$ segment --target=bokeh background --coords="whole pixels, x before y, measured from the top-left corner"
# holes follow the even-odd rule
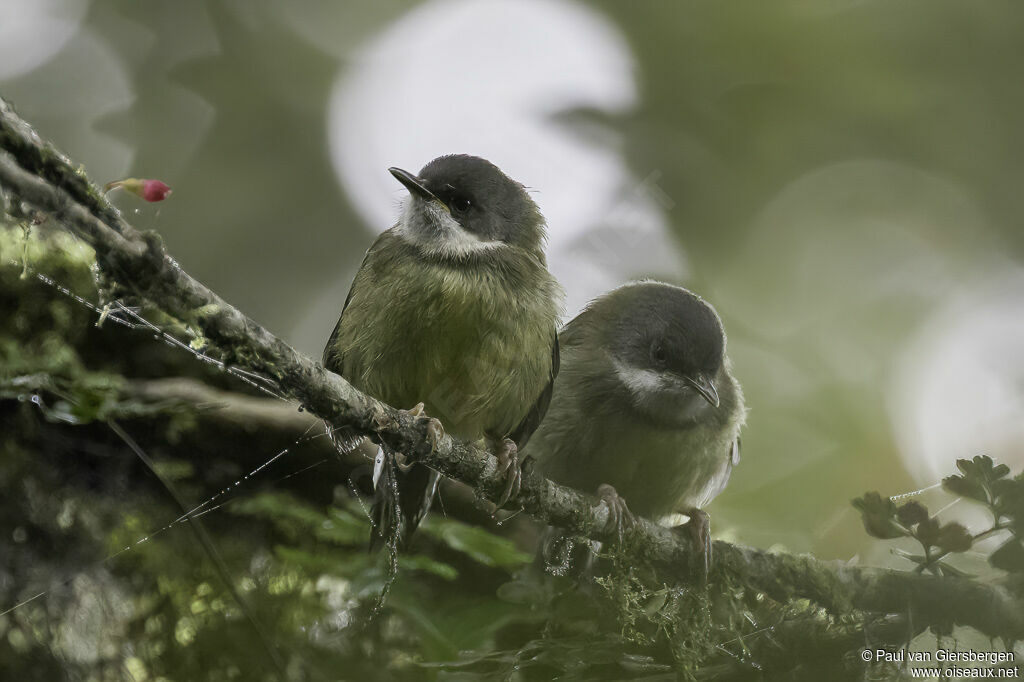
[[[133,176],[161,178],[175,189],[171,200],[151,207],[118,198],[139,227],[158,229],[183,267],[304,352],[317,356],[334,323],[355,270],[375,234],[391,225],[403,191],[385,171],[391,164],[415,170],[439,153],[462,152],[486,156],[530,188],[549,220],[552,267],[568,291],[567,316],[599,293],[636,276],[656,276],[691,287],[717,306],[729,333],[729,350],[751,406],[742,466],[715,506],[719,522],[742,540],[848,558],[864,541],[847,501],[867,488],[894,494],[932,485],[949,472],[954,458],[986,452],[1020,466],[1024,423],[1024,275],[1021,271],[1024,157],[1021,31],[1024,13],[1016,3],[905,2],[594,3],[447,0],[427,3],[197,2],[157,3],[3,0],[0,33],[0,92],[99,182]]]
[[[731,355],[750,407],[741,466],[711,508],[717,535],[741,542],[876,564],[898,561],[866,536],[848,500],[870,489],[893,495],[921,489],[929,506],[956,502],[934,487],[960,457],[986,453],[1018,470],[1024,463],[1024,125],[1023,7],[1013,0],[967,3],[950,0],[856,0],[640,3],[488,0],[350,3],[241,1],[151,3],[76,0],[0,0],[0,93],[99,183],[130,176],[159,178],[174,187],[170,200],[148,206],[124,196],[115,199],[137,227],[157,229],[182,267],[299,349],[318,357],[366,247],[393,222],[403,190],[385,171],[391,165],[416,170],[439,153],[462,152],[485,156],[530,188],[550,223],[550,264],[568,292],[567,317],[593,297],[633,277],[654,276],[687,286],[714,303],[725,322]],[[944,515],[973,520],[955,504]]]

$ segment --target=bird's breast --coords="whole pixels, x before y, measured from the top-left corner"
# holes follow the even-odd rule
[[[555,408],[548,416],[526,451],[539,459],[542,471],[557,482],[592,492],[601,484],[612,484],[634,513],[654,518],[707,503],[719,489],[724,476],[728,475],[731,449],[726,441],[731,436],[723,430],[700,427],[685,430],[659,429],[637,424],[626,415],[593,413],[586,417],[568,416],[562,425],[557,424],[564,416]]]
[[[555,324],[554,310],[530,290],[514,293],[505,281],[491,272],[464,271],[421,265],[422,273],[375,272],[369,286],[359,285],[344,315],[338,341],[343,360],[343,375],[359,388],[397,407],[407,408],[424,401],[428,414],[440,419],[449,433],[465,438],[478,438],[486,434],[506,435],[519,423],[547,382],[550,372],[551,345]]]

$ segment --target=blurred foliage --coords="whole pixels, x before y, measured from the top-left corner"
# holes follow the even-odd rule
[[[944,478],[943,486],[951,493],[987,508],[992,520],[989,527],[973,535],[959,522],[942,523],[928,511],[926,506],[916,501],[909,501],[897,506],[893,500],[876,492],[869,492],[851,503],[859,510],[867,534],[880,539],[889,540],[904,537],[912,538],[920,543],[924,554],[915,554],[899,551],[900,555],[916,564],[916,570],[948,575],[963,575],[962,571],[949,565],[943,558],[950,554],[967,552],[980,540],[1007,530],[1005,541],[988,557],[993,567],[1012,572],[1024,572],[1024,493],[1024,472],[1009,478],[1010,468],[1004,464],[995,464],[991,457],[980,455],[971,460],[959,459],[956,464],[961,473]]]
[[[635,109],[611,114],[597,112],[581,127],[538,104],[544,123],[622,154],[637,180],[648,179],[670,200],[664,216],[688,257],[689,273],[678,277],[715,304],[729,332],[730,353],[752,409],[745,441],[747,455],[713,508],[717,531],[758,546],[777,544],[833,559],[859,554],[875,563],[891,560],[888,553],[867,544],[846,501],[883,477],[901,491],[932,484],[950,459],[987,448],[980,443],[917,468],[893,411],[901,405],[901,369],[916,355],[915,335],[950,298],[973,292],[1019,264],[1024,250],[1020,112],[1024,93],[1016,84],[1023,58],[1016,48],[1024,21],[1021,3],[1000,0],[969,8],[957,0],[843,0],[715,3],[688,0],[670,3],[589,3],[632,50],[639,98]],[[79,36],[37,70],[0,82],[0,89],[47,138],[85,164],[98,182],[132,176],[162,178],[176,193],[158,206],[113,196],[139,228],[156,229],[185,268],[245,312],[311,356],[319,353],[353,274],[379,225],[365,225],[329,163],[330,97],[377,33],[426,3],[402,0],[365,3],[181,1],[169,4],[108,0],[89,2]]]

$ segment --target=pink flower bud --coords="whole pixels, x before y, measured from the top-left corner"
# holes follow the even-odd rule
[[[142,195],[143,199],[149,202],[156,202],[161,201],[171,194],[171,188],[160,180],[144,180]]]
[[[148,179],[127,178],[126,179],[109,183],[105,187],[106,191],[119,188],[123,189],[136,195],[142,198],[148,202],[157,202],[162,201],[171,194],[171,188],[160,180]]]

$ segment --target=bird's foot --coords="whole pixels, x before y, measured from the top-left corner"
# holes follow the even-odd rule
[[[426,437],[431,446],[431,455],[435,452],[440,441],[444,434],[443,424],[437,418],[428,418],[428,423],[426,429]],[[402,412],[414,418],[426,417],[425,412],[425,406],[423,402],[419,402],[415,406],[408,410],[402,410]]]
[[[372,420],[373,425],[376,430],[380,430],[386,428],[391,424],[392,420],[386,411],[378,406],[373,409]]]
[[[442,423],[437,418],[430,418],[427,425],[426,436],[431,448],[431,454],[436,452],[438,444],[445,434]]]
[[[496,506],[495,511],[501,510],[509,501],[514,501],[518,496],[521,488],[522,476],[522,471],[518,456],[518,449],[516,443],[509,438],[505,437],[501,441],[494,453],[498,461],[499,472],[506,478],[506,487]]]
[[[608,484],[601,484],[597,490],[597,497],[605,503],[609,510],[609,521],[612,531],[616,533],[620,545],[623,538],[623,532],[635,524],[635,517],[629,509],[624,498],[619,495],[614,487]]]
[[[697,508],[692,508],[685,513],[689,516],[689,521],[678,528],[693,547],[697,562],[697,569],[702,578],[703,582],[706,582],[709,574],[712,560],[712,543],[710,529],[710,516],[702,510]]]
[[[408,410],[402,410],[400,411],[414,418],[420,417],[424,413],[425,409],[425,404],[422,402],[418,402],[415,406]]]

